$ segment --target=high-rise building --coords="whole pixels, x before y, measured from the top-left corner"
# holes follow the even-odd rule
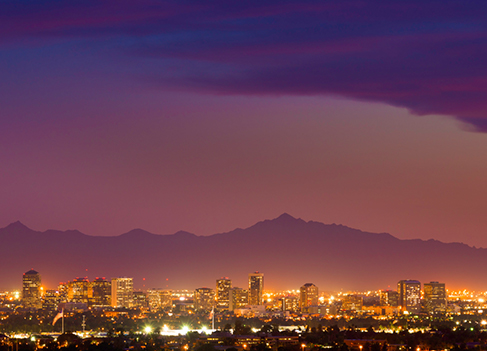
[[[249,292],[246,290],[236,287],[229,289],[229,310],[231,311],[242,308],[249,304]]]
[[[111,282],[106,280],[104,277],[102,278],[97,277],[94,281],[91,282],[91,305],[102,306],[107,306],[111,305]]]
[[[282,298],[282,311],[298,312],[300,308],[300,300],[301,299],[296,296],[291,296],[291,295]]]
[[[402,280],[398,282],[398,304],[403,310],[413,314],[421,312],[421,282],[414,280]]]
[[[363,307],[363,297],[359,295],[347,295],[343,297],[342,306],[342,310],[347,311],[361,311]]]
[[[382,306],[386,306],[397,307],[398,305],[398,293],[397,291],[389,290],[384,290],[380,292],[380,305]]]
[[[199,288],[195,290],[194,295],[194,307],[196,311],[207,311],[205,312],[211,311],[214,305],[215,299],[215,293],[213,289],[204,287],[203,288]]]
[[[89,280],[85,277],[80,279],[79,277],[68,283],[68,302],[83,303],[87,303],[88,305],[91,293],[91,288]]]
[[[34,270],[31,270],[23,274],[22,302],[22,305],[27,308],[34,308],[38,309],[42,307],[41,278],[38,272]]]
[[[264,277],[263,273],[256,272],[254,273],[250,273],[249,276],[248,305],[263,305],[263,293],[264,281]]]
[[[148,305],[148,301],[147,294],[143,291],[134,291],[133,294],[133,307],[139,308],[142,309],[147,309]]]
[[[216,305],[217,309],[222,310],[228,310],[229,308],[229,290],[232,286],[231,281],[229,278],[221,278],[216,281]]]
[[[305,283],[300,289],[300,309],[302,313],[308,313],[310,305],[311,306],[318,305],[318,289],[315,284],[309,283]]]
[[[444,283],[434,282],[424,283],[424,294],[425,308],[428,313],[435,314],[440,314],[446,312],[447,302],[446,288]]]
[[[133,278],[119,277],[121,278],[112,278],[111,287],[111,305],[114,307],[120,307],[129,308],[133,306]]]
[[[58,291],[56,290],[45,290],[43,296],[42,300],[43,302],[43,308],[49,310],[57,310],[58,306],[61,302],[63,302]]]

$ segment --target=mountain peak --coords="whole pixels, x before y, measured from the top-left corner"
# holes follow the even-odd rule
[[[301,223],[306,223],[305,221],[300,218],[296,218],[287,213],[283,213],[278,217],[272,220],[270,220],[270,222],[274,222],[286,224]]]
[[[32,230],[19,221],[17,221],[8,225],[5,229],[16,230],[24,230],[22,231],[28,230]]]
[[[274,220],[296,220],[296,218],[295,218],[289,214],[288,213],[284,213],[282,214]]]

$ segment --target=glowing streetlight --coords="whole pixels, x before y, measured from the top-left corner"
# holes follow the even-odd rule
[[[304,351],[306,346],[306,344],[302,343],[301,345],[302,351]]]
[[[148,326],[147,325],[144,329],[144,330],[146,334],[150,334],[152,331],[152,327]]]

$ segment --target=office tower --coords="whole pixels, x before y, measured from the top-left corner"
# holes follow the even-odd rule
[[[38,309],[42,307],[41,284],[41,278],[38,272],[31,270],[23,274],[22,302],[22,305],[27,308],[34,308]]]
[[[217,309],[222,310],[228,310],[229,308],[229,290],[231,287],[231,280],[227,278],[222,278],[216,281],[216,305]]]
[[[424,294],[425,308],[428,313],[435,314],[440,314],[446,312],[447,302],[446,289],[444,283],[434,282],[424,283]]]
[[[282,298],[282,311],[298,312],[300,308],[300,300],[301,299],[296,296],[287,296]]]
[[[60,301],[61,302],[68,302],[68,298],[69,282],[68,283],[60,282],[57,290],[59,295]]]
[[[229,310],[231,311],[242,308],[248,305],[249,303],[249,295],[248,291],[237,287],[229,289]]]
[[[133,278],[119,277],[121,278],[112,278],[111,287],[111,305],[114,307],[119,307],[128,308],[132,307],[133,303]]]
[[[147,291],[147,300],[150,311],[155,311],[160,309],[164,309],[168,310],[172,309],[172,290],[164,289],[158,289],[154,288]]]
[[[421,312],[421,282],[414,280],[402,280],[398,282],[398,304],[402,309],[404,311],[415,314]]]
[[[318,289],[315,285],[311,283],[308,283],[303,285],[300,289],[300,309],[302,313],[308,313],[309,309],[309,307],[314,305],[318,305]]]
[[[380,292],[380,305],[382,306],[386,306],[397,307],[398,305],[398,292],[396,291],[389,290],[385,290]]]
[[[58,306],[62,302],[59,292],[56,290],[45,290],[44,295],[43,293],[42,304],[43,308],[49,310],[57,310]]]
[[[148,305],[148,298],[146,293],[142,291],[134,291],[133,294],[133,307],[141,309],[147,309]]]
[[[256,272],[251,274],[250,272],[249,276],[248,305],[263,305],[263,295],[264,277],[263,273]]]
[[[91,293],[90,288],[90,284],[89,280],[85,277],[86,278],[79,278],[79,277],[68,283],[68,302],[83,303],[89,304],[89,293]]]
[[[104,277],[102,278],[97,277],[94,281],[91,282],[91,300],[90,304],[97,306],[111,306],[111,282],[106,280]]]
[[[342,306],[342,310],[347,311],[361,311],[363,307],[363,297],[358,295],[347,295],[343,297]]]
[[[160,289],[149,289],[147,292],[147,297],[149,309],[152,311],[155,311],[161,308],[161,299],[159,293]]]
[[[203,311],[207,312],[211,311],[214,305],[215,299],[215,294],[214,290],[209,288],[203,287],[204,288],[199,288],[195,290],[194,295],[194,306],[196,311]]]

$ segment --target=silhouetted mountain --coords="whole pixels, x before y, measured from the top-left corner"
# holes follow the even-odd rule
[[[297,288],[307,282],[314,282],[321,290],[394,288],[398,280],[405,279],[416,279],[422,282],[437,281],[445,282],[449,288],[485,289],[483,270],[487,265],[487,250],[474,248],[460,243],[444,243],[434,240],[400,240],[386,233],[369,233],[335,224],[327,225],[322,223],[294,218],[288,214],[284,214],[275,219],[262,221],[248,228],[207,236],[199,236],[181,231],[171,235],[160,235],[137,229],[116,237],[99,237],[89,236],[74,230],[65,232],[53,230],[42,232],[33,231],[17,221],[0,230],[0,240],[2,251],[0,258],[0,290],[20,288],[23,273],[33,268],[40,273],[47,288],[55,288],[58,282],[71,280],[76,277],[87,276],[91,279],[97,276],[113,277],[122,276],[134,277],[136,288],[194,288],[215,285],[215,280],[223,276],[231,277],[235,286],[246,287],[248,273],[261,270],[265,275],[265,287],[277,289]]]

